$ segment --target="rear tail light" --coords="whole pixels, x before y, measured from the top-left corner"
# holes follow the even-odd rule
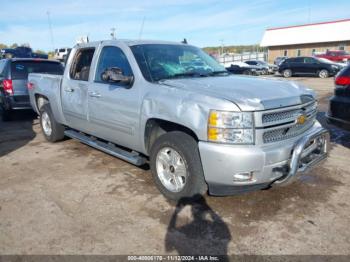
[[[32,82],[28,82],[27,85],[28,90],[32,90],[34,88],[34,84]]]
[[[11,95],[15,94],[14,93],[13,89],[13,85],[12,80],[6,79],[7,80],[3,80],[3,87],[5,92]]]
[[[335,80],[335,84],[341,86],[343,86],[350,85],[350,77],[348,76],[338,76]]]

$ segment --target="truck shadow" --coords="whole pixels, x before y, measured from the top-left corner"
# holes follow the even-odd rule
[[[20,112],[15,112],[12,117],[12,120],[8,122],[2,122],[0,119],[0,157],[4,156],[22,147],[35,138],[36,134],[33,130],[33,124],[36,117],[35,113],[31,111],[22,111]]]
[[[218,255],[222,256],[220,261],[228,261],[227,256],[227,250],[231,237],[230,231],[228,227],[219,215],[213,211],[206,201],[204,197],[200,195],[194,195],[196,196],[183,198],[178,201],[174,212],[171,217],[168,227],[165,239],[165,246],[167,253],[176,250],[179,255]]]

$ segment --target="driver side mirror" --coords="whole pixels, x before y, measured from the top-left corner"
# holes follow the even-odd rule
[[[121,83],[127,85],[131,85],[131,84],[133,81],[133,76],[125,76],[120,68],[116,67],[110,67],[112,68],[107,68],[101,75],[101,77],[102,81],[112,83]]]

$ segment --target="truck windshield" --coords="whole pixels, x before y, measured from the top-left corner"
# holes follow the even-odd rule
[[[27,60],[29,61],[18,61],[12,62],[11,67],[11,76],[13,80],[18,79],[27,79],[29,73],[42,73],[55,74],[59,75],[63,74],[63,66],[60,64],[62,63],[54,62],[37,60],[39,61],[33,61]]]
[[[192,46],[171,44],[145,44],[141,45],[137,45],[130,47],[144,76],[147,80],[152,82],[161,80],[174,78],[197,77],[209,76],[228,75],[229,73],[224,67],[219,64],[210,56],[200,49]]]

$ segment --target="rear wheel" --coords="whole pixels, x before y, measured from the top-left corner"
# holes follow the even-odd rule
[[[287,78],[292,76],[292,71],[289,69],[285,69],[284,71],[283,69],[283,73],[282,71],[283,76]]]
[[[329,73],[328,70],[324,69],[323,69],[319,71],[318,76],[321,78],[325,78],[329,77]]]
[[[65,130],[64,126],[60,124],[55,120],[51,109],[49,104],[44,104],[40,109],[40,122],[42,130],[42,131],[46,140],[50,142],[55,142],[63,139],[64,137],[64,130]]]
[[[173,200],[178,200],[184,197],[191,197],[198,194],[204,194],[207,190],[207,186],[204,179],[203,171],[199,154],[197,142],[193,137],[185,133],[177,131],[173,131],[165,134],[159,137],[152,146],[150,154],[150,162],[153,178],[157,187],[166,198]]]

